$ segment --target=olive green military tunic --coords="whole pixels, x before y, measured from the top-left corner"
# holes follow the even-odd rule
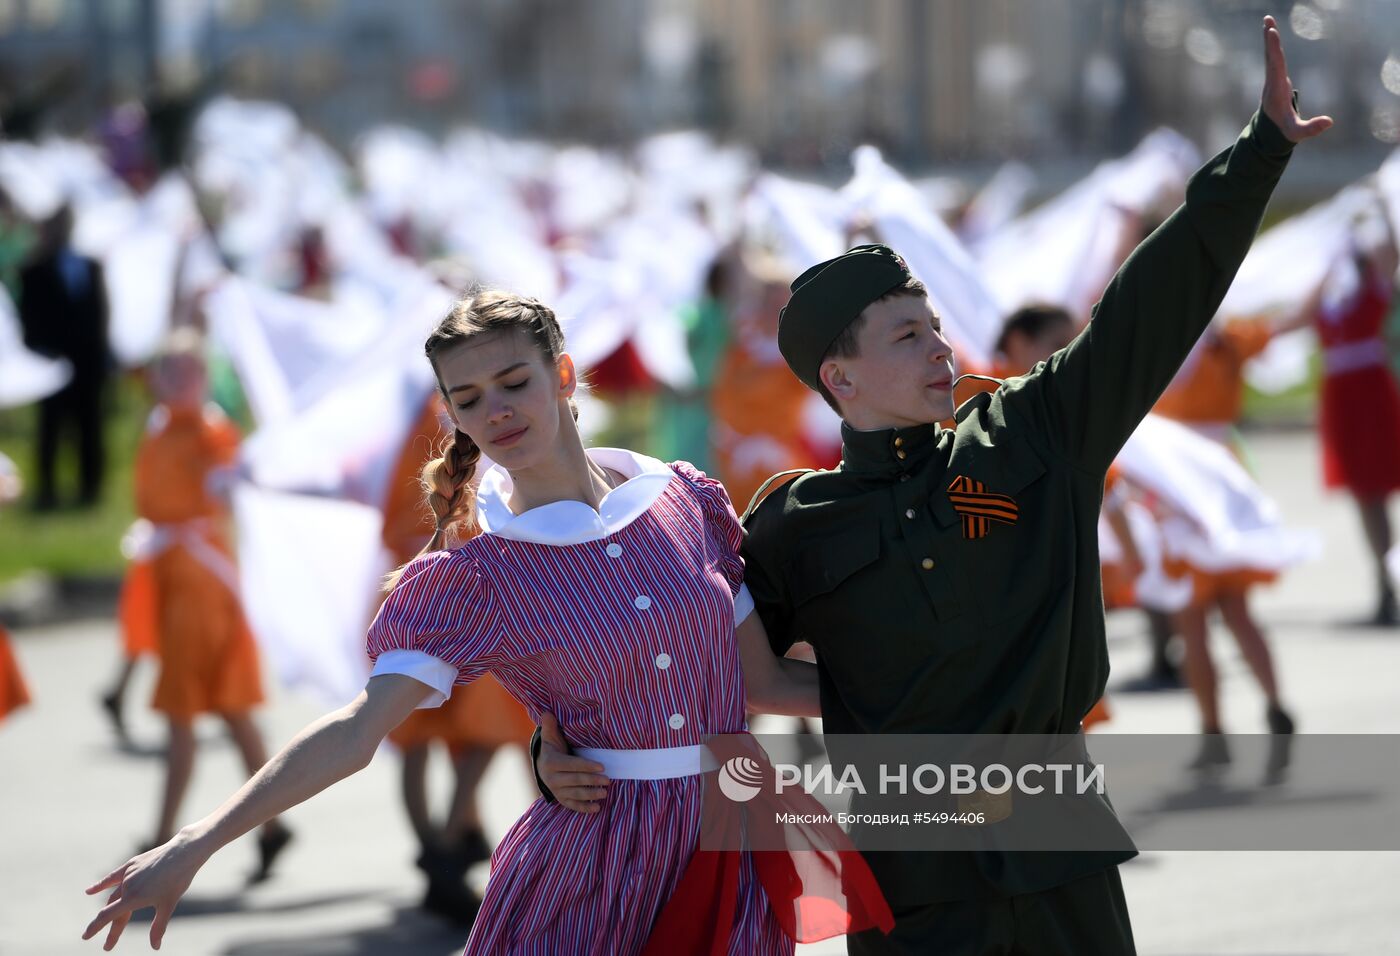
[[[1109,671],[1096,535],[1104,480],[1110,462],[1165,388],[1214,314],[1251,242],[1293,146],[1267,117],[1257,113],[1239,139],[1192,176],[1184,204],[1132,254],[1107,288],[1089,326],[1070,344],[1036,369],[962,405],[952,431],[934,424],[869,433],[845,427],[843,461],[835,470],[805,474],[766,499],[747,521],[746,579],[776,654],[803,640],[817,650],[826,733],[1072,734],[1103,691]],[[872,853],[869,860],[892,906],[1003,897],[1057,887],[1133,856],[1124,851],[1068,853]]]

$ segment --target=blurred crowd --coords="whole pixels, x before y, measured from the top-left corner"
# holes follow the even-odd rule
[[[149,387],[153,408],[136,462],[136,524],[124,545],[132,565],[122,596],[123,662],[103,705],[122,735],[125,687],[138,660],[154,653],[165,663],[154,706],[172,722],[168,782],[153,840],[168,839],[190,771],[196,714],[222,714],[250,771],[266,756],[248,714],[262,701],[259,654],[283,684],[307,686],[336,702],[356,693],[368,672],[362,644],[384,572],[414,556],[433,530],[416,475],[447,436],[422,338],[464,289],[489,286],[539,298],[557,311],[588,387],[579,419],[586,436],[693,463],[722,480],[740,510],[774,473],[835,466],[841,457],[839,418],[789,372],[776,348],[777,319],[797,270],[865,240],[891,243],[923,282],[958,354],[960,402],[1034,368],[1091,323],[1093,302],[1132,248],[1175,207],[1200,157],[1192,143],[1166,129],[1031,209],[1035,174],[1012,163],[976,189],[950,179],[910,179],[870,145],[856,149],[846,184],[805,183],[760,166],[752,153],[691,131],[654,136],[623,152],[519,140],[464,128],[439,141],[402,126],[369,129],[341,156],[274,102],[214,101],[123,105],[87,138],[0,139],[0,408],[38,403],[32,461],[0,462],[0,499],[43,510],[97,502],[106,470],[103,427],[113,375],[136,375]],[[1286,527],[1250,469],[1238,429],[1246,381],[1273,392],[1305,381],[1320,354],[1319,423],[1327,484],[1354,496],[1375,566],[1375,624],[1400,622],[1389,566],[1393,542],[1385,505],[1400,483],[1400,406],[1386,330],[1394,304],[1400,156],[1362,181],[1268,230],[1256,243],[1213,325],[1110,473],[1099,537],[1108,606],[1141,609],[1150,619],[1153,659],[1138,688],[1190,687],[1201,709],[1202,765],[1224,760],[1208,629],[1217,611],[1260,683],[1268,730],[1285,737],[1295,727],[1248,594],[1293,566],[1320,557],[1316,535]],[[499,687],[483,680],[424,726],[404,727],[406,805],[420,838],[432,909],[461,914],[461,873],[486,856],[473,791],[495,748],[524,741],[530,723]],[[446,819],[430,818],[422,768],[432,741],[449,744],[458,786]],[[26,699],[16,664],[0,637],[0,714]],[[275,822],[262,835],[259,873],[265,875],[291,834]],[[57,472],[64,442],[77,448],[74,481]],[[224,674],[211,698],[189,674]]]

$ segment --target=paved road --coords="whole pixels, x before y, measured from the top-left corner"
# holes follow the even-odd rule
[[[151,827],[160,784],[160,722],[134,707],[134,732],[145,748],[123,753],[114,747],[93,701],[116,662],[117,642],[110,622],[94,622],[18,632],[15,645],[38,702],[0,727],[0,954],[18,956],[96,952],[77,937],[96,906],[80,892],[87,881],[125,857]],[[397,805],[397,761],[386,751],[368,770],[289,815],[298,837],[277,878],[248,892],[242,887],[256,850],[246,838],[211,862],[195,883],[167,937],[164,951],[199,956],[364,956],[390,953],[441,956],[459,952],[465,935],[417,912],[419,882],[410,830]],[[1395,904],[1400,852],[1153,852],[1127,865],[1122,872],[1143,956],[1304,956],[1400,953],[1400,917]],[[1257,602],[1277,648],[1283,684],[1306,732],[1400,733],[1400,634],[1336,626],[1367,611],[1370,584],[1359,531],[1344,499],[1323,498],[1317,485],[1316,446],[1309,435],[1258,435],[1252,444],[1259,469],[1290,522],[1325,532],[1328,560],[1296,570]],[[1191,731],[1196,721],[1185,693],[1114,695],[1116,715],[1107,732],[1157,733]],[[240,782],[236,754],[209,725],[185,816],[187,820],[215,805]],[[499,835],[532,796],[522,760],[506,753],[493,764],[487,782],[487,827]],[[1227,726],[1241,732],[1263,730],[1260,698],[1227,638],[1220,638]],[[1110,617],[1115,684],[1142,669],[1145,644],[1135,614]],[[280,743],[322,710],[321,704],[283,691],[261,718],[271,740]],[[807,955],[844,953],[840,942],[803,948]],[[145,942],[133,926],[120,948],[137,952]],[[134,700],[147,695],[152,675],[143,672]]]

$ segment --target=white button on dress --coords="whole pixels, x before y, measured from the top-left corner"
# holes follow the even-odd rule
[[[670,716],[668,723],[671,729],[678,730],[684,726],[685,722],[685,719],[681,714],[677,713]]]
[[[605,552],[609,557],[616,558],[622,554],[622,547],[616,543],[611,543],[606,546]]]
[[[634,607],[639,610],[647,610],[651,605],[651,599],[644,595],[643,596],[639,596],[634,599]]]
[[[665,670],[671,665],[671,659],[669,655],[665,653],[660,653],[655,659],[655,664],[658,669]]]

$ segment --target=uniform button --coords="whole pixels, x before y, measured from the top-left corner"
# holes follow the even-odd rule
[[[901,437],[895,437],[894,444],[896,448],[902,447],[904,443],[904,439]]]
[[[606,553],[609,557],[616,558],[622,554],[622,550],[621,546],[615,543],[609,543],[605,549]]]
[[[922,559],[921,564],[922,568],[926,570],[932,570],[935,566],[935,562],[930,558],[926,557]]]
[[[916,513],[914,509],[907,509],[905,512],[905,517],[911,520],[916,517]]]
[[[669,727],[674,730],[679,730],[685,725],[685,719],[681,714],[677,713],[670,716],[668,723]]]
[[[899,481],[904,482],[910,480],[910,475],[904,474],[906,475],[901,475]]]
[[[671,665],[671,659],[669,655],[665,653],[660,653],[655,659],[655,664],[658,669],[665,670]]]
[[[907,458],[907,453],[901,449],[896,451],[896,456],[902,460]]]
[[[646,596],[639,596],[634,599],[634,607],[639,610],[647,610],[651,605],[651,599]]]

